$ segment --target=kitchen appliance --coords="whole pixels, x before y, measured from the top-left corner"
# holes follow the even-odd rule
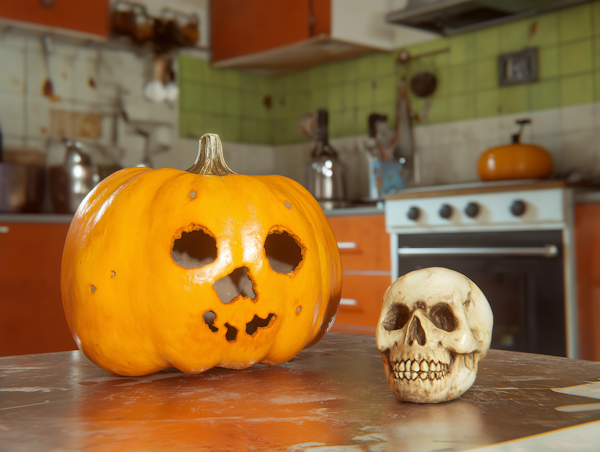
[[[576,289],[574,273],[573,224],[573,190],[563,181],[549,181],[512,181],[468,184],[435,188],[410,189],[388,197],[385,206],[386,228],[390,235],[392,255],[392,281],[412,270],[427,267],[447,267],[466,275],[480,287],[488,299],[494,313],[493,348],[578,358]]]
[[[337,153],[333,147],[328,143],[328,114],[327,110],[321,109],[317,111],[315,136],[316,140],[315,147],[312,153],[310,162],[306,168],[306,174],[307,188],[325,210],[343,207],[347,205],[345,198],[344,170],[343,165],[339,160]]]
[[[99,181],[99,177],[96,167],[92,165],[91,158],[82,149],[81,143],[76,141],[65,140],[64,144],[66,149],[66,152],[63,164],[49,166],[49,173],[50,195],[54,213],[70,214],[75,213],[79,205],[87,195]]]
[[[4,163],[0,162],[0,213],[38,213],[41,211],[44,193],[45,171],[43,166],[29,165],[14,163]]]
[[[534,16],[591,1],[592,0],[541,0],[519,1],[493,0],[408,0],[404,8],[390,12],[385,16],[386,22],[416,28],[448,36],[523,19]]]
[[[532,144],[521,144],[520,139],[524,125],[532,123],[529,119],[516,120],[516,123],[519,127],[518,133],[512,135],[512,144],[495,147],[488,150],[481,155],[478,161],[478,174],[483,181],[505,180],[516,179],[544,179],[551,176],[553,169],[553,160],[551,154],[545,149],[540,146]]]

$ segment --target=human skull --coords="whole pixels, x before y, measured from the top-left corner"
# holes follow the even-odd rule
[[[478,287],[465,276],[455,271],[443,268],[426,268],[411,272],[397,279],[386,291],[376,333],[377,348],[382,352],[386,377],[392,391],[400,401],[419,403],[436,403],[456,399],[469,389],[475,380],[479,362],[484,358],[490,346],[493,321],[493,315],[487,299]]]

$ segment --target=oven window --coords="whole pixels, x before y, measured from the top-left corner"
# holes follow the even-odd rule
[[[471,249],[500,249],[508,247],[544,247],[548,245],[555,245],[559,253],[551,257],[543,256],[488,254],[432,254],[425,253],[408,255],[404,252],[398,255],[398,276],[414,270],[429,267],[442,267],[452,269],[470,278],[483,291],[491,306],[494,317],[492,348],[562,356],[566,356],[565,297],[561,231],[523,231],[519,232],[420,234],[398,235],[398,247],[426,250],[449,248],[454,250]]]
[[[504,273],[488,274],[476,272],[470,273],[469,278],[482,290],[491,306],[494,316],[494,326],[492,336],[492,348],[508,350],[522,350],[526,348],[527,339],[526,334],[527,315],[526,308],[527,299],[526,288],[527,275],[521,274],[510,274]]]

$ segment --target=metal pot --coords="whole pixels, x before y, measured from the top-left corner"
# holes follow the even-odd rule
[[[13,163],[0,163],[0,213],[40,213],[42,206],[44,193],[45,173],[43,166],[28,165]]]

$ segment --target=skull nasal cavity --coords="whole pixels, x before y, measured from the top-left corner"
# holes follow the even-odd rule
[[[286,274],[295,270],[302,260],[302,249],[293,236],[284,231],[275,231],[266,237],[264,248],[271,267],[275,272]]]
[[[422,327],[419,318],[415,316],[411,322],[408,331],[408,337],[407,342],[410,346],[416,340],[420,346],[424,346],[426,343],[426,337],[425,332]]]
[[[172,259],[180,266],[187,269],[198,268],[211,263],[216,259],[217,255],[216,239],[203,230],[200,229],[182,233],[180,238],[175,240],[172,252]]]
[[[248,276],[248,268],[244,267],[241,267],[236,269],[228,275],[220,279],[213,284],[213,288],[217,291],[220,301],[224,303],[229,303],[239,296],[255,299],[255,294],[253,290],[253,285],[251,280]]]

